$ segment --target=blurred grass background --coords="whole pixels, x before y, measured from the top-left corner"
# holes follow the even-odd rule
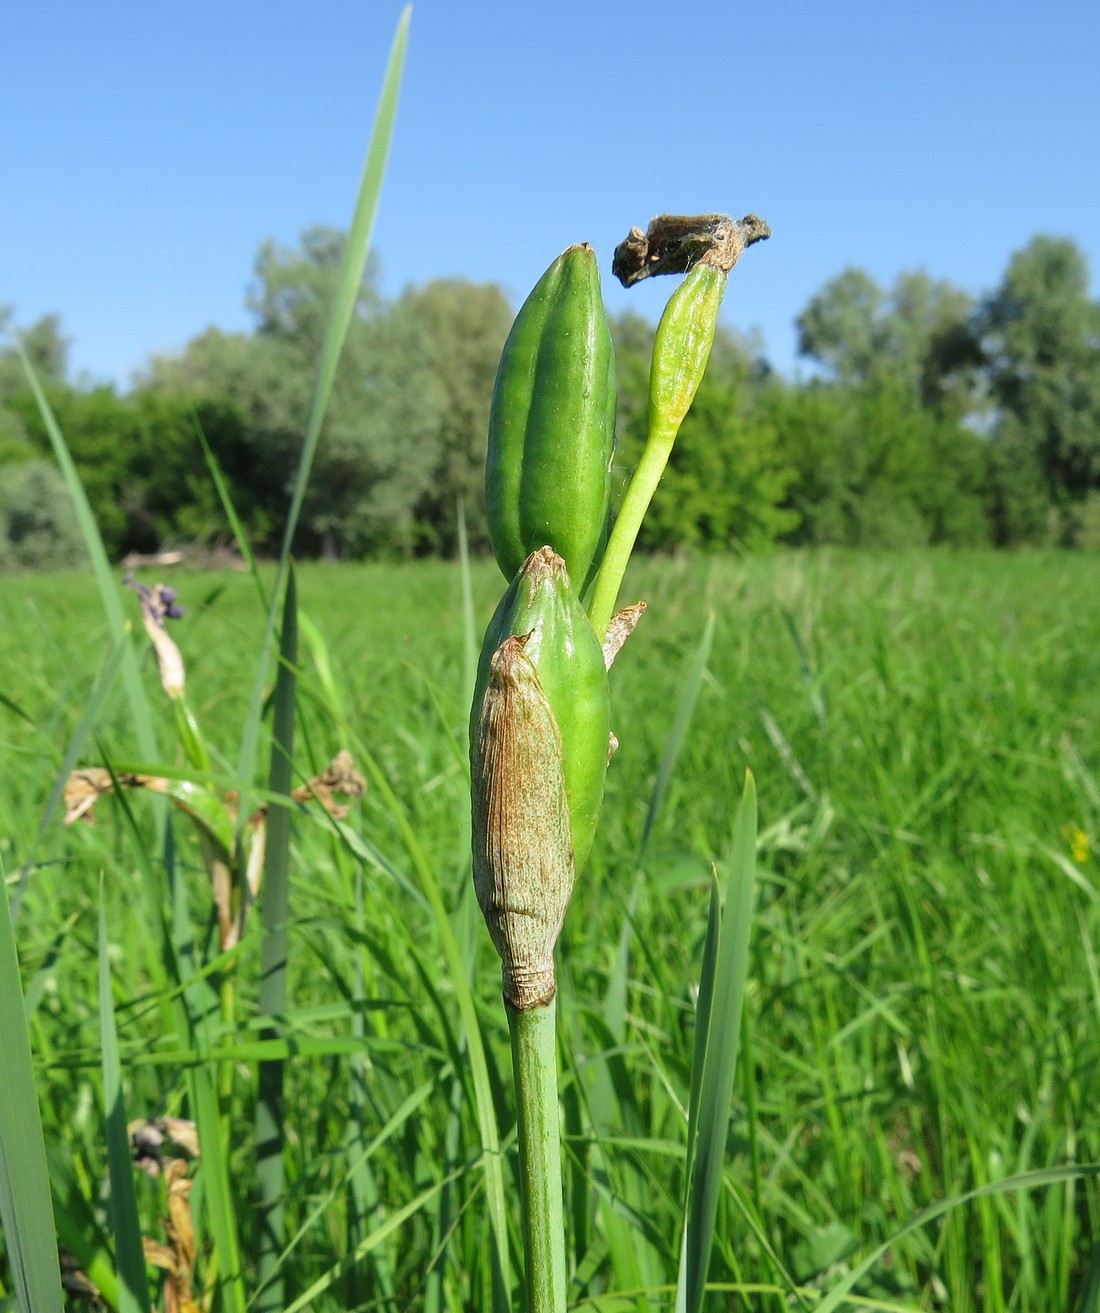
[[[615,1294],[675,1280],[693,1015],[711,868],[725,858],[732,805],[748,766],[760,793],[760,886],[742,1064],[711,1281],[740,1287],[744,1309],[799,1308],[931,1201],[1029,1170],[1100,1159],[1095,1099],[1100,1001],[1096,843],[1099,817],[1100,605],[1088,554],[905,553],[794,553],[741,561],[641,560],[629,574],[623,598],[646,597],[651,609],[615,667],[613,726],[619,738],[593,862],[579,883],[561,944],[561,1034],[572,1299],[604,1308],[662,1307],[669,1294]],[[321,1281],[310,1308],[488,1308],[488,1244],[477,1128],[457,1006],[417,870],[428,864],[466,944],[507,1162],[516,1152],[498,966],[473,910],[468,874],[467,662],[460,567],[428,561],[404,565],[308,565],[297,572],[303,625],[296,774],[306,778],[346,746],[373,783],[349,820],[358,848],[303,811],[293,828],[286,1104],[289,1250],[282,1271],[294,1295]],[[98,879],[104,875],[111,972],[130,1117],[189,1115],[183,1074],[198,1058],[171,1028],[140,896],[139,861],[118,800],[100,802],[95,827],[50,825],[34,851],[50,791],[109,648],[102,609],[85,576],[0,577],[0,855],[10,879],[35,852],[18,933],[63,1239],[105,1227],[97,985]],[[1069,1310],[1099,1227],[1095,1181],[982,1198],[903,1238],[874,1267],[854,1308]],[[265,617],[248,575],[186,572],[170,577],[189,613],[172,628],[188,668],[188,696],[227,778],[232,776]],[[260,929],[255,917],[234,961],[239,1023],[202,1059],[217,1070],[249,1294],[250,1203]],[[710,609],[718,621],[700,700],[641,867],[638,846],[675,704]],[[81,762],[139,760],[120,685],[114,685]],[[178,820],[173,827],[199,945],[209,941],[210,901],[197,844]],[[143,1232],[163,1238],[164,1181],[137,1180]],[[476,564],[471,578],[479,634],[502,584],[494,566]],[[626,984],[622,1033],[608,1025],[605,997]],[[129,799],[155,860],[151,800]],[[154,709],[164,703],[150,656],[143,672]],[[172,765],[167,712],[159,750]]]

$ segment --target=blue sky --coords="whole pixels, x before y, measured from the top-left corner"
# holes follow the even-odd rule
[[[1095,0],[1053,0],[1045,6],[972,0],[843,0],[673,7],[648,0],[533,4],[421,0],[414,6],[405,81],[374,241],[387,294],[442,274],[501,283],[516,304],[562,247],[586,239],[600,252],[609,309],[632,306],[655,319],[669,290],[666,279],[625,292],[609,276],[611,252],[630,226],[663,211],[755,211],[771,222],[774,240],[749,252],[734,274],[723,315],[735,329],[761,329],[769,359],[787,372],[798,367],[793,320],[816,289],[848,265],[860,265],[882,282],[918,267],[980,293],[996,284],[1011,253],[1038,231],[1073,237],[1100,269],[1100,7]],[[56,310],[72,340],[73,368],[123,385],[152,353],[173,352],[209,324],[241,330],[250,324],[243,302],[257,245],[268,236],[290,244],[311,223],[347,226],[399,2],[191,0],[186,4],[12,0],[0,12],[0,302],[15,303],[19,323]]]

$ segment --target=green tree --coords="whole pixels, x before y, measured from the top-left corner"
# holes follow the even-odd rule
[[[1069,240],[1040,235],[1012,257],[1000,286],[986,299],[977,323],[986,357],[992,395],[1000,413],[995,436],[1006,452],[1027,453],[1029,468],[1041,471],[1049,495],[1058,505],[1080,501],[1100,485],[1100,305],[1090,300],[1087,260],[1078,247]]]
[[[485,516],[484,479],[489,407],[500,354],[512,320],[511,310],[501,290],[496,285],[483,285],[447,278],[408,290],[393,308],[390,323],[409,322],[419,327],[426,356],[423,364],[442,393],[435,447],[437,464],[413,511],[426,545],[450,555],[456,545],[456,504],[462,500],[471,544],[478,548],[488,548],[488,532]]]
[[[28,440],[26,428],[20,415],[10,404],[12,399],[28,392],[28,381],[22,364],[13,346],[0,348],[0,468],[8,464],[25,462],[34,456],[35,450]],[[19,333],[24,350],[43,383],[62,383],[67,373],[69,341],[62,334],[60,317],[49,313]],[[0,304],[0,329],[11,328],[11,308]]]
[[[457,501],[462,496],[476,541],[485,539],[482,479],[488,406],[496,363],[511,317],[500,290],[448,279],[409,290],[391,306],[377,294],[375,266],[368,266],[335,381],[303,511],[297,550],[335,556],[452,549]],[[289,487],[295,473],[331,298],[343,253],[344,235],[331,229],[309,229],[294,250],[266,242],[260,249],[248,302],[258,321],[253,335],[225,335],[213,329],[191,343],[178,358],[154,361],[143,388],[230,402],[243,419],[243,445],[252,458],[239,469],[254,503],[270,523],[269,548],[278,540]]]
[[[55,314],[48,314],[41,317],[27,329],[18,331],[23,349],[39,377],[43,383],[61,383],[67,377],[69,341],[62,333],[60,317]],[[0,403],[27,390],[26,376],[18,356],[12,347],[0,349]],[[0,328],[10,325],[10,307],[0,306]]]
[[[0,570],[39,569],[60,569],[84,564],[87,558],[70,499],[61,476],[54,466],[44,461],[33,460],[14,466],[6,467],[0,485]]]
[[[849,268],[814,296],[797,321],[800,353],[817,360],[840,383],[855,387],[891,380],[903,384],[924,407],[961,418],[978,404],[976,369],[979,361],[969,326],[972,304],[969,294],[946,281],[935,280],[922,272],[900,274],[888,293],[863,271]]]
[[[774,380],[762,396],[761,404],[779,435],[779,451],[795,472],[785,504],[800,516],[795,542],[889,548],[938,543],[969,545],[989,539],[985,494],[990,445],[977,434],[949,417],[920,407],[903,383],[889,379],[857,388],[818,382],[796,388]]]
[[[799,353],[816,360],[840,381],[847,383],[862,382],[873,376],[885,355],[883,312],[885,293],[873,279],[862,270],[850,268],[829,282],[812,299],[796,321],[799,337]]]

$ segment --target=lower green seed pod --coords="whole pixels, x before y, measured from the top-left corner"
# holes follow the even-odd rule
[[[548,269],[520,309],[503,350],[491,401],[486,472],[486,499],[490,538],[496,559],[506,577],[512,578],[530,552],[548,543],[564,560],[575,588],[581,590],[602,544],[608,514],[615,421],[614,354],[594,252],[587,244],[570,247]]]
[[[559,732],[576,868],[583,869],[594,839],[606,776],[610,713],[609,687],[601,645],[571,585],[565,561],[547,546],[529,556],[507,590],[489,626],[484,641],[473,705],[472,738],[490,677],[492,658],[505,640],[517,634],[528,638],[523,652],[536,671]]]
[[[553,952],[571,896],[574,879],[573,849],[558,727],[534,667],[525,651],[531,639],[523,635],[507,637],[491,655],[471,737],[473,816],[473,859],[475,890],[492,939],[502,959],[503,992],[509,1003],[520,1011],[545,1005],[555,995]]]

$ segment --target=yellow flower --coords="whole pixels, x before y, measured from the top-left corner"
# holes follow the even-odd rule
[[[1080,866],[1088,861],[1090,851],[1088,835],[1074,823],[1067,823],[1062,829],[1062,833],[1067,843],[1071,859]]]

